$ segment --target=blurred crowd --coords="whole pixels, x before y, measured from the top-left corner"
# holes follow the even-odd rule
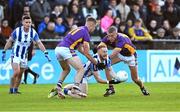
[[[0,37],[1,43],[5,42],[8,38],[12,31],[14,29],[22,24],[21,19],[23,15],[31,15],[33,22],[33,26],[39,34],[41,39],[57,39],[62,38],[67,32],[73,28],[84,25],[85,20],[87,16],[92,16],[97,19],[98,23],[97,27],[95,31],[92,35],[94,35],[95,41],[98,36],[102,38],[105,34],[108,28],[112,25],[116,26],[118,28],[119,32],[127,34],[132,40],[141,41],[145,40],[162,39],[180,39],[180,0],[0,0]]]

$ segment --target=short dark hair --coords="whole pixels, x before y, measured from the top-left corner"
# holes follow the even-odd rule
[[[95,23],[96,25],[96,19],[90,16],[89,15],[86,19],[86,22],[90,21]]]
[[[108,27],[108,33],[113,33],[114,31],[117,32],[117,27],[113,26],[112,25],[109,29]]]
[[[22,20],[29,19],[31,19],[31,17],[27,15],[23,15]]]

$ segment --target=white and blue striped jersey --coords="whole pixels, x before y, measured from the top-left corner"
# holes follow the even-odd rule
[[[92,71],[99,71],[99,70],[96,65],[95,65],[91,62],[89,61],[85,64],[84,65],[85,72],[83,77],[86,78],[84,77],[88,77],[92,75]],[[102,62],[101,61],[99,56],[97,53],[92,57],[99,63],[104,63],[106,66],[106,68],[110,68],[111,66],[111,61],[110,57],[106,57],[108,58]]]
[[[27,56],[27,52],[30,45],[33,41],[37,42],[40,41],[39,37],[36,31],[31,27],[30,27],[28,32],[24,32],[23,26],[17,28],[12,32],[11,37],[14,41],[14,43],[12,49],[12,56],[20,57],[21,59],[25,59],[27,58],[26,54]]]

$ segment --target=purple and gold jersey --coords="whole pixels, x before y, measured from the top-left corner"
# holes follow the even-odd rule
[[[121,49],[120,54],[122,54],[124,56],[130,56],[135,54],[136,50],[136,48],[132,43],[128,36],[124,34],[120,33],[119,32],[116,40],[116,41],[112,43],[112,41],[111,43],[107,36],[102,39],[102,42],[105,43],[105,44],[110,46],[116,49]]]
[[[61,47],[67,47],[73,50],[74,49],[75,49],[81,44],[85,41],[88,42],[90,42],[90,36],[88,30],[89,29],[85,26],[81,26],[83,27],[79,27],[75,29],[74,29],[67,34],[64,38],[63,41],[59,42],[58,46]]]

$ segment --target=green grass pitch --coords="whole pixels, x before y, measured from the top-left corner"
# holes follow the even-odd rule
[[[138,88],[135,84],[131,83],[123,83],[115,86],[116,94],[110,97],[103,97],[103,93],[104,93],[107,86],[100,84],[89,84],[89,93],[87,99],[76,99],[68,97],[64,100],[56,98],[47,99],[47,96],[49,92],[54,85],[21,85],[20,87],[21,95],[12,95],[8,94],[8,85],[0,85],[0,111],[56,111],[78,111],[76,112],[84,111],[93,112],[102,111],[100,112],[109,111],[120,111],[124,112],[141,111],[149,111],[153,112],[162,111],[162,112],[167,111],[180,111],[180,83],[145,83],[146,87],[147,87],[151,94],[150,96],[143,96]]]

